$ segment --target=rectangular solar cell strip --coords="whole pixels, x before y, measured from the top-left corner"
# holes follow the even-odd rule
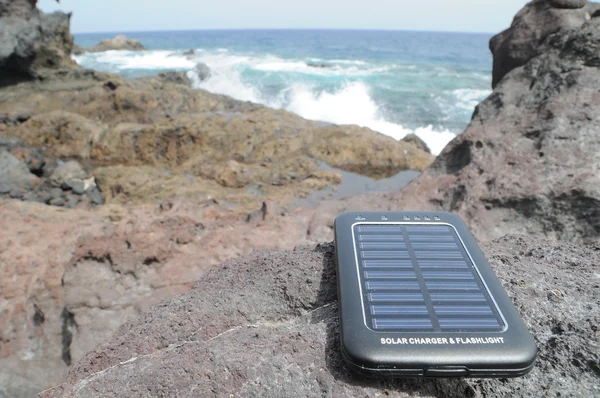
[[[377,330],[402,329],[433,329],[433,326],[429,318],[373,318],[372,321],[373,328]]]
[[[408,260],[364,260],[361,265],[365,268],[404,268],[413,269],[413,265],[412,261]]]
[[[396,302],[407,303],[424,302],[422,293],[369,293],[368,296],[370,302]]]
[[[403,235],[364,235],[360,234],[359,239],[362,241],[369,241],[386,242],[391,241],[398,242],[402,242],[405,240],[404,239]]]
[[[392,233],[390,232],[402,233],[402,227],[399,225],[362,225],[358,227],[358,231],[362,233],[374,232],[379,234],[384,233]]]
[[[395,270],[375,271],[369,270],[364,273],[366,279],[375,279],[379,278],[390,279],[417,279],[414,271]]]
[[[404,243],[400,242],[370,242],[366,243],[362,243],[360,244],[360,248],[364,250],[375,249],[388,249],[397,250],[401,249],[405,250],[406,249],[406,245]]]
[[[441,271],[438,270],[434,271],[423,271],[422,273],[425,280],[435,279],[450,280],[474,280],[474,275],[469,271],[465,272],[459,271]]]
[[[450,268],[457,269],[468,269],[468,265],[465,261],[439,260],[419,260],[418,263],[421,269],[425,270],[426,269],[446,269]]]
[[[480,290],[478,285],[474,282],[426,282],[427,287],[430,292],[434,290],[442,290],[470,292],[472,291],[477,292]]]
[[[385,224],[373,224],[355,226],[355,245],[359,262],[365,317],[368,323],[374,330],[397,331],[486,331],[501,330],[503,325],[492,305],[487,292],[456,234],[451,227],[444,225],[427,225]]]
[[[408,239],[412,242],[455,242],[454,237],[451,235],[410,235]]]
[[[444,315],[448,316],[467,315],[480,315],[493,316],[493,311],[487,305],[481,306],[469,306],[465,305],[463,306],[435,306],[436,313],[440,316]]]
[[[404,305],[371,305],[370,309],[372,316],[395,315],[399,316],[404,315],[428,315],[428,311],[426,306],[422,305],[414,305],[410,306]]]
[[[476,318],[442,318],[439,320],[441,329],[473,329],[471,328],[480,329],[497,329],[499,326],[498,321],[494,318],[483,318],[480,317]]]
[[[364,251],[361,256],[366,259],[380,258],[397,259],[406,259],[410,258],[408,252],[404,251]]]
[[[419,290],[420,288],[418,282],[414,281],[415,282],[409,281],[367,281],[366,286],[367,290],[413,290]]]
[[[458,250],[457,244],[453,242],[417,242],[411,241],[411,244],[414,250],[422,250],[424,249],[429,250]]]
[[[415,255],[417,259],[463,259],[463,254],[459,251],[424,251],[415,251]]]

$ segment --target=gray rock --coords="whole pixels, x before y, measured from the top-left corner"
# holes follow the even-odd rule
[[[551,0],[550,2],[552,6],[562,9],[579,9],[584,7],[588,3],[587,0]]]
[[[85,183],[81,180],[75,180],[67,183],[75,194],[79,195],[83,195],[86,191],[86,187]]]
[[[91,199],[93,204],[97,205],[101,205],[104,204],[104,197],[100,191],[95,187],[88,189],[86,193],[86,195]]]
[[[187,57],[191,57],[195,55],[195,50],[193,49],[191,49],[187,51],[182,54]]]
[[[53,206],[56,206],[61,207],[65,205],[65,200],[62,198],[54,198],[50,200],[49,204]]]
[[[416,135],[414,134],[408,134],[401,140],[403,141],[415,144],[416,147],[427,152],[427,153],[431,153],[430,149],[424,141]]]
[[[515,380],[467,380],[370,379],[353,374],[345,365],[340,354],[334,245],[295,249],[291,252],[263,251],[238,260],[228,262],[206,274],[189,293],[174,297],[120,328],[113,338],[101,345],[74,366],[65,384],[42,394],[42,397],[103,397],[155,395],[197,396],[200,391],[210,396],[302,396],[361,397],[382,395],[396,397],[503,397],[558,396],[567,391],[573,396],[590,397],[599,395],[597,333],[600,327],[600,291],[596,277],[600,256],[600,247],[588,247],[511,236],[485,246],[492,265],[536,339],[541,354],[531,375]]]
[[[37,200],[41,203],[49,204],[49,203],[53,197],[51,193],[48,191],[43,191],[39,193],[37,197]],[[60,196],[61,195],[57,196],[60,197]]]
[[[207,80],[211,75],[211,71],[209,67],[204,63],[199,63],[194,67],[193,72],[197,78],[201,81]]]
[[[20,139],[15,137],[10,137],[0,136],[0,148],[5,148],[9,153],[12,149],[25,146],[24,142]]]
[[[9,194],[11,198],[18,199],[22,198],[23,196],[23,194],[21,190],[17,189],[12,189]]]
[[[62,197],[63,195],[63,190],[59,188],[52,188],[50,191],[50,195],[52,199],[57,199]]]
[[[164,72],[159,74],[159,76],[162,80],[166,82],[178,84],[182,84],[187,86],[191,86],[192,82],[191,81],[184,72],[175,72],[172,71],[168,72]]]
[[[22,162],[18,160],[15,156],[3,149],[0,149],[0,183],[9,186],[14,190],[20,190],[27,191],[32,189],[39,184],[39,180],[35,175],[31,174],[27,166]]]
[[[8,84],[17,82],[21,80],[34,78],[40,70],[49,69],[70,68],[76,66],[70,57],[73,44],[73,40],[70,34],[70,14],[59,13],[47,14],[34,10],[30,12],[21,7],[22,11],[5,11],[13,14],[7,17],[0,18],[0,84]],[[33,2],[19,0],[14,3],[24,4]]]
[[[89,52],[101,52],[113,50],[140,51],[146,50],[146,48],[142,45],[140,41],[134,39],[130,39],[123,35],[118,35],[111,39],[105,39],[95,46],[87,49],[82,49],[82,51]]]
[[[0,18],[4,17],[21,18],[28,18],[34,13],[36,1],[26,0],[0,0]]]
[[[490,42],[490,48],[494,56],[493,71],[493,88],[510,71],[525,64],[530,60],[543,52],[542,45],[549,36],[561,30],[580,28],[589,16],[588,10],[584,8],[576,9],[558,9],[552,6],[551,2],[546,0],[536,0],[527,4],[515,17],[510,28],[493,37]],[[564,3],[571,3],[571,0],[565,0]]]
[[[59,187],[65,184],[69,187],[76,182],[87,178],[87,174],[83,168],[78,162],[74,161],[69,161],[65,163],[60,165],[55,169],[50,178],[50,182],[55,186]]]
[[[0,194],[6,194],[10,192],[12,190],[11,186],[5,183],[1,183],[0,181]]]
[[[65,206],[66,207],[71,209],[76,207],[80,200],[80,199],[78,196],[74,195],[69,195],[67,199],[67,202]]]

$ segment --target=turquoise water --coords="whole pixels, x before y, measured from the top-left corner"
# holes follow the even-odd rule
[[[127,33],[128,37],[140,40],[150,51],[144,52],[109,52],[77,56],[76,60],[84,66],[118,73],[128,77],[153,75],[166,70],[189,71],[201,61],[211,68],[211,78],[202,82],[196,81],[195,86],[209,91],[292,111],[306,118],[342,124],[358,124],[399,139],[408,133],[415,133],[423,138],[437,154],[452,137],[464,130],[477,103],[490,94],[492,60],[488,48],[489,34],[476,34],[390,31],[252,30],[226,31],[215,31]],[[117,33],[76,35],[76,42],[83,46],[90,46]],[[184,52],[194,48],[195,56],[183,56]]]

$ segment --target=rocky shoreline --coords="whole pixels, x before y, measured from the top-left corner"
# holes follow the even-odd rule
[[[28,52],[31,61],[18,71],[10,60],[24,51],[0,52],[0,70],[7,83],[0,90],[0,378],[0,395],[26,397],[65,382],[43,396],[136,396],[142,388],[152,395],[196,395],[200,391],[217,396],[227,393],[236,395],[469,396],[596,395],[600,374],[597,338],[600,322],[598,271],[600,232],[600,132],[599,8],[595,3],[534,0],[519,13],[508,30],[492,39],[495,92],[478,106],[467,130],[434,159],[417,140],[397,141],[367,129],[308,121],[293,114],[192,89],[186,75],[174,73],[134,80],[79,68],[70,61],[73,42],[63,24],[56,28],[50,51]],[[485,246],[494,266],[537,339],[542,355],[533,375],[517,381],[384,382],[353,379],[341,362],[336,346],[335,287],[331,245],[313,245],[331,241],[334,216],[349,209],[382,210],[408,209],[452,211],[462,216]],[[299,208],[296,201],[339,186],[347,172],[378,180],[392,177],[404,170],[422,170],[422,174],[401,190],[360,195]],[[30,26],[48,18],[25,1],[0,0],[0,26]],[[61,54],[65,59],[52,64],[34,61],[44,53]],[[223,284],[231,288],[231,298],[209,293]],[[40,49],[40,38],[34,35],[19,46]],[[229,330],[231,346],[218,337]],[[274,353],[260,347],[277,347]],[[556,29],[546,29],[551,19]]]

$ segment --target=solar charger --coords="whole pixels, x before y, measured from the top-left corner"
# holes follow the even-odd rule
[[[437,212],[347,212],[335,219],[335,232],[342,354],[348,365],[357,372],[372,376],[428,377],[518,377],[530,371],[537,355],[537,349],[533,339],[464,222],[453,214]]]

